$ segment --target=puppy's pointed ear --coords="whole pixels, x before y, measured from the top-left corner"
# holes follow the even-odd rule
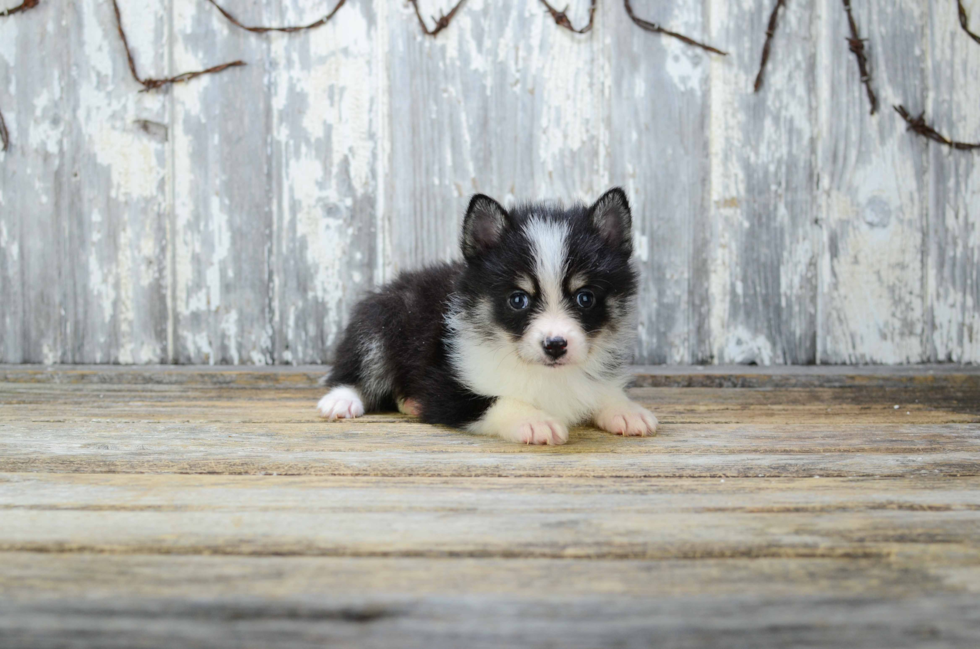
[[[509,217],[505,209],[495,200],[485,195],[477,194],[471,200],[464,218],[462,233],[462,251],[465,259],[471,260],[496,246],[499,242],[505,230],[509,225]]]
[[[632,253],[632,221],[631,212],[625,192],[620,187],[611,189],[601,196],[589,210],[591,221],[605,242],[612,247],[622,249],[628,253]]]

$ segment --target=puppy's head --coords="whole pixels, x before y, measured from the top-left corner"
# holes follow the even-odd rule
[[[615,348],[626,346],[637,279],[630,263],[632,251],[631,212],[624,191],[615,187],[590,206],[576,205],[564,210],[560,205],[543,204],[519,206],[509,212],[494,200],[481,194],[472,198],[463,223],[462,249],[466,264],[459,292],[463,317],[477,336],[489,342],[506,345],[526,363],[558,368],[586,364],[600,355],[624,357],[630,350]]]

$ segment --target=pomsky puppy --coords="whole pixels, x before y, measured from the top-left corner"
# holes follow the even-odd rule
[[[356,418],[366,412],[397,409],[432,424],[441,424],[528,444],[564,444],[568,439],[568,426],[588,421],[611,433],[635,436],[654,434],[658,423],[654,415],[625,396],[626,364],[632,351],[637,275],[632,263],[631,211],[624,190],[614,187],[591,206],[579,204],[566,209],[556,204],[522,204],[509,212],[489,196],[474,195],[465,215],[461,237],[463,260],[403,274],[357,304],[341,342],[328,381],[331,390],[318,403],[319,414],[326,419]]]

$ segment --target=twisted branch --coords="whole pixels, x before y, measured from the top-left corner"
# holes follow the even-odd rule
[[[10,140],[9,137],[9,133],[1,110],[0,112],[0,152],[6,152],[8,149]]]
[[[328,23],[341,7],[345,4],[346,0],[339,0],[332,10],[327,14],[315,22],[306,25],[300,26],[268,27],[264,26],[247,26],[243,24],[233,15],[216,2],[216,0],[206,0],[212,5],[230,22],[234,25],[244,30],[254,33],[265,33],[270,32],[291,33],[316,29]]]
[[[776,30],[778,22],[778,14],[781,8],[785,8],[785,4],[786,0],[778,0],[770,15],[766,32],[766,38],[763,49],[761,58],[760,65],[754,85],[754,92],[758,92],[762,85],[765,70],[770,56],[772,40]]]
[[[956,141],[947,138],[926,123],[924,117],[924,111],[917,117],[913,117],[903,105],[893,106],[893,107],[908,125],[908,129],[928,139],[947,146],[957,150],[980,150],[980,143],[968,143]]]
[[[430,30],[421,15],[418,5],[418,0],[409,0],[413,7],[419,23],[423,31],[423,33],[431,37],[435,37],[450,24],[456,13],[466,0],[458,0],[457,4],[452,8],[448,14],[442,14],[441,10],[438,20],[435,16],[431,16],[436,26]]]
[[[246,65],[243,61],[238,60],[222,64],[200,71],[185,72],[166,79],[142,78],[138,73],[128,40],[122,25],[121,16],[117,0],[112,0],[118,31],[126,52],[129,68],[134,79],[143,86],[142,92],[156,89],[170,84],[186,82],[203,75],[217,73],[232,67],[237,67]]]
[[[0,10],[0,16],[5,17],[26,11],[34,8],[39,5],[40,0],[24,0],[19,6],[4,10]]]
[[[666,29],[655,23],[643,19],[636,16],[633,11],[630,0],[624,0],[624,7],[628,15],[634,24],[647,31],[664,35],[677,39],[689,45],[694,46],[719,55],[727,56],[727,53],[718,49],[700,42],[681,34]]]
[[[853,17],[850,0],[843,0],[848,19],[851,36],[846,39],[849,45],[849,49],[856,57],[861,77],[861,82],[865,85],[869,101],[871,105],[870,115],[874,115],[877,111],[877,98],[871,86],[871,77],[868,67],[867,57],[865,51],[865,40],[860,38],[857,26]]]
[[[576,29],[572,24],[566,13],[567,9],[560,11],[556,9],[545,0],[540,0],[545,6],[557,25],[570,31],[579,34],[584,34],[590,31],[593,27],[597,0],[591,0],[589,12],[589,19],[586,25],[580,29]]]
[[[980,44],[980,35],[970,31],[969,26],[969,20],[964,6],[962,0],[957,0],[959,21],[962,28],[973,40]]]

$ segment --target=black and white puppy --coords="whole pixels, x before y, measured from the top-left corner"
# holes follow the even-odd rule
[[[496,201],[484,195],[473,196],[465,216],[462,235],[463,261],[404,274],[358,304],[339,347],[328,381],[331,390],[317,404],[320,415],[328,419],[354,418],[371,411],[398,409],[433,424],[442,424],[529,444],[564,444],[568,438],[568,426],[588,421],[611,433],[640,436],[656,433],[657,421],[652,413],[629,400],[624,391],[635,328],[634,309],[638,277],[632,265],[631,211],[624,191],[615,187],[590,206],[580,204],[567,209],[551,204],[521,205],[508,212]]]

